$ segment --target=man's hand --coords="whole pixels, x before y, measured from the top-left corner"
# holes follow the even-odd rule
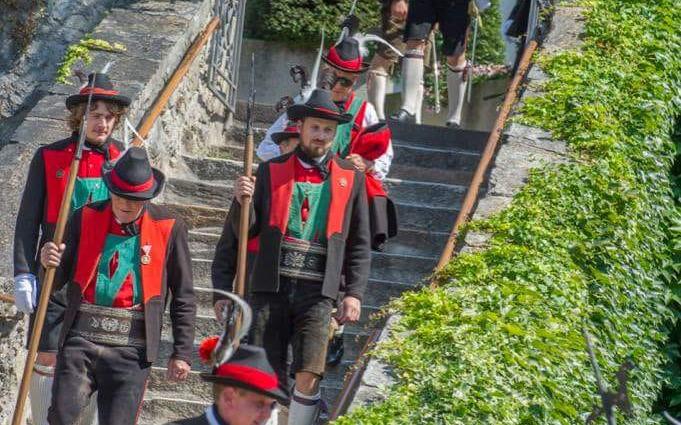
[[[391,17],[400,22],[406,20],[408,12],[408,0],[392,0],[391,4],[390,13]]]
[[[361,301],[354,297],[350,296],[346,296],[338,307],[337,315],[336,316],[336,320],[342,325],[349,322],[354,322],[358,321],[360,316],[361,310]]]
[[[367,160],[357,154],[351,154],[346,157],[346,160],[350,161],[357,170],[363,173],[367,172],[372,170],[374,165],[372,161]]]
[[[174,381],[182,381],[186,379],[189,375],[191,368],[189,364],[183,360],[171,358],[168,362],[167,369],[167,379]]]
[[[255,187],[255,183],[256,179],[254,176],[250,177],[242,176],[237,179],[235,187],[235,195],[237,200],[241,205],[242,197],[252,197],[254,193]]]
[[[57,245],[52,242],[47,242],[42,248],[40,257],[41,263],[45,268],[50,267],[58,267],[61,261],[61,257],[65,249],[65,244],[61,244],[58,249]]]

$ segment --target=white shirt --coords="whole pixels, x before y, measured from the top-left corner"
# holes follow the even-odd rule
[[[257,149],[256,154],[264,162],[281,155],[281,152],[278,145],[273,141],[271,137],[273,133],[280,132],[284,130],[288,122],[288,118],[285,112],[271,125]],[[374,161],[374,167],[372,174],[379,180],[384,180],[388,175],[394,154],[391,141],[389,141],[388,147],[385,153]],[[364,116],[362,124],[365,127],[378,123],[379,119],[375,109],[372,104],[367,102]]]

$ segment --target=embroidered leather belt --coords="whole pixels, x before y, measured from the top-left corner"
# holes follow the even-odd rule
[[[281,247],[280,265],[279,267],[280,275],[292,278],[303,279],[323,282],[326,266],[327,248],[321,245],[302,240],[286,237],[283,241]]]
[[[70,331],[71,333],[82,337],[92,342],[106,345],[121,346],[132,346],[146,348],[144,312],[141,310],[114,308],[85,303],[81,303],[77,317]]]

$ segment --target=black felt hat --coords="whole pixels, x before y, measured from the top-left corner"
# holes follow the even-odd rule
[[[288,122],[286,127],[282,131],[278,132],[272,133],[271,137],[274,143],[278,145],[284,141],[290,138],[297,138],[300,136],[298,127],[295,122]]]
[[[201,373],[202,380],[223,385],[238,387],[273,398],[283,405],[288,405],[290,401],[288,392],[282,387],[276,374],[268,361],[264,348],[245,344],[241,344],[232,357],[226,362],[216,367],[209,373]],[[204,341],[203,345],[214,341]]]
[[[360,73],[366,71],[370,65],[364,62],[361,54],[359,42],[354,37],[345,37],[337,44],[330,47],[327,53],[323,56],[323,60],[333,67],[345,72],[356,73]]]
[[[146,150],[139,147],[131,147],[118,159],[112,169],[105,172],[103,176],[103,180],[110,192],[120,197],[132,200],[147,200],[152,199],[159,195],[164,185],[165,177],[163,173],[159,170],[151,167]]]
[[[321,89],[314,89],[306,103],[302,104],[297,104],[290,106],[287,110],[287,114],[290,120],[296,121],[308,117],[315,117],[335,121],[342,124],[352,121],[352,114],[343,113],[333,101],[330,91]]]
[[[89,94],[92,92],[92,102],[100,100],[110,102],[117,103],[124,107],[129,106],[131,102],[130,98],[119,93],[114,87],[107,74],[99,73],[93,73],[88,76],[88,83],[80,89],[79,93],[68,97],[66,100],[66,105],[69,110],[81,103],[87,102]],[[94,78],[94,87],[92,86]]]

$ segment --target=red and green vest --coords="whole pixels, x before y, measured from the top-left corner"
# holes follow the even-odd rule
[[[285,162],[269,162],[270,174],[271,200],[269,225],[279,229],[284,235],[324,244],[333,234],[342,232],[347,203],[351,197],[355,174],[353,170],[341,168],[335,161],[329,161],[329,177],[324,181],[316,168],[306,168],[301,165],[299,159],[292,154]]]
[[[98,208],[87,206],[83,208],[76,268],[72,280],[80,287],[85,302],[112,307],[127,308],[147,301],[153,297],[161,295],[162,278],[165,267],[166,253],[175,219],[154,220],[146,211],[139,220],[139,235],[126,235],[114,218],[110,203]]]
[[[347,157],[350,153],[352,142],[363,127],[364,118],[366,107],[366,101],[357,96],[352,92],[349,97],[344,106],[344,112],[351,114],[353,118],[350,122],[343,124],[337,125],[336,133],[331,150],[336,153],[342,158]]]
[[[107,161],[116,159],[120,154],[114,143],[108,142],[108,158],[100,151],[88,149],[83,149],[82,158],[80,162],[77,178],[71,205],[71,213],[89,203],[109,199],[109,192],[102,180],[102,167]],[[71,164],[74,156],[77,142],[74,135],[74,141],[62,150],[43,149],[43,159],[45,170],[46,190],[45,217],[46,223],[56,223],[63,196],[69,176]]]

